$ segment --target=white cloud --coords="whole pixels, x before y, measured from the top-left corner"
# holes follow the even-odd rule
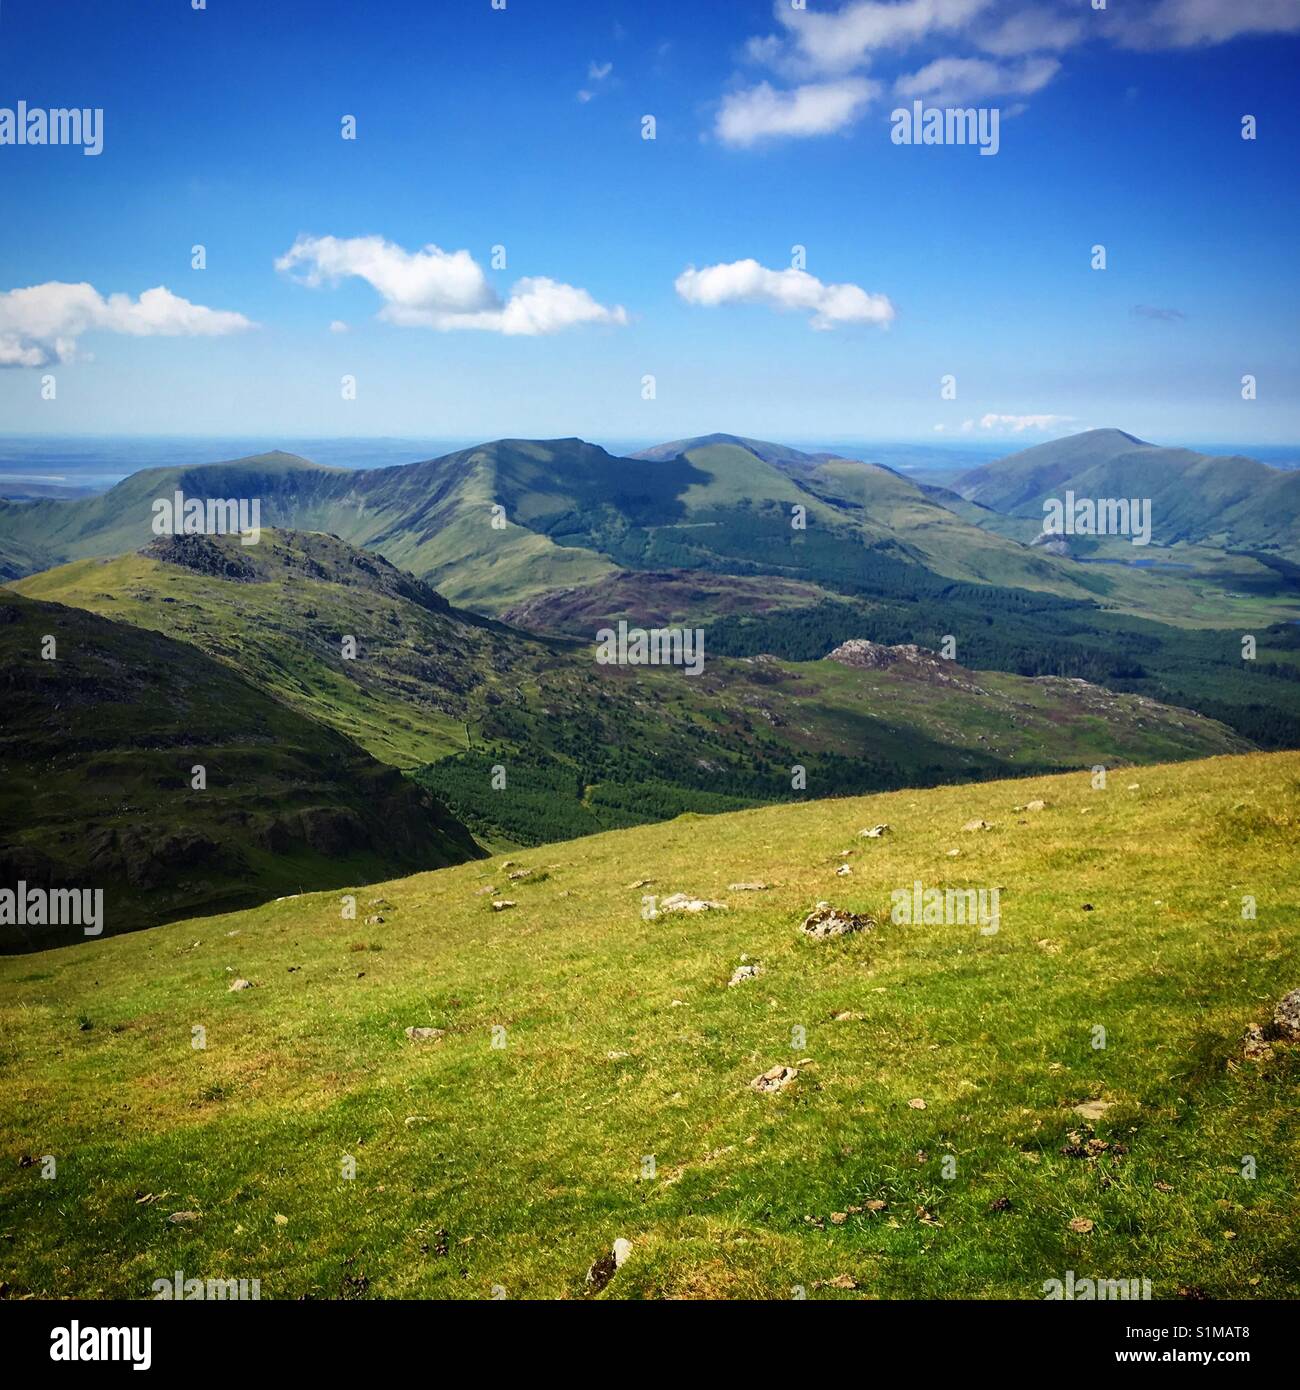
[[[1117,38],[1124,46],[1143,49],[1180,48],[1210,45],[1229,41],[1237,37],[1275,33],[1300,33],[1300,7],[1295,0],[1159,0],[1140,14],[1116,13],[1113,21]]]
[[[1070,47],[1083,37],[1085,30],[1079,17],[1046,9],[1026,10],[1009,17],[991,32],[975,36],[976,45],[985,52],[1001,57],[1010,57],[1045,52],[1058,52]]]
[[[749,55],[789,71],[830,74],[847,72],[867,64],[877,51],[912,44],[932,34],[958,31],[989,6],[991,0],[899,0],[895,3],[884,3],[880,0],[857,0],[831,12],[792,9],[787,0],[774,0],[774,15],[786,31],[787,43],[776,37],[750,42]]]
[[[603,63],[589,62],[588,81],[596,88],[609,77],[613,69],[612,61]],[[586,103],[591,101],[598,93],[591,88],[585,88],[577,92],[577,97],[580,102]]]
[[[349,326],[346,322],[339,320],[332,320],[329,326],[329,331],[334,334],[344,334],[350,331]]]
[[[725,96],[716,119],[715,132],[723,142],[736,146],[749,146],[772,137],[817,135],[837,131],[854,122],[880,89],[879,84],[863,78],[850,78],[839,81],[804,85],[788,91],[779,91],[766,82]]]
[[[395,325],[425,327],[440,331],[475,329],[513,335],[549,334],[582,323],[626,324],[628,320],[625,308],[602,306],[585,290],[542,277],[523,278],[513,286],[509,299],[502,302],[481,268],[468,251],[446,252],[431,244],[413,253],[378,236],[347,238],[301,236],[275,264],[277,269],[312,287],[334,285],[347,276],[361,278],[371,285],[385,301],[378,317]]]
[[[1059,60],[1049,57],[1028,58],[1018,64],[1004,64],[981,58],[944,58],[933,61],[917,72],[898,79],[895,90],[901,96],[927,98],[941,105],[1008,95],[1029,95],[1046,86],[1061,68]]]
[[[807,272],[791,268],[779,271],[768,269],[752,258],[698,269],[689,266],[675,281],[676,293],[687,303],[709,307],[738,303],[759,303],[778,310],[811,312],[810,326],[823,331],[842,324],[865,323],[888,325],[896,316],[895,308],[887,296],[869,293],[849,283],[827,285]]]
[[[859,116],[871,95],[860,85],[869,81],[945,105],[972,99],[1032,95],[1047,86],[1062,69],[1057,56],[1090,39],[1150,51],[1216,45],[1241,36],[1300,33],[1300,0],[1143,0],[1142,5],[1115,5],[1094,11],[1082,0],[846,0],[836,8],[794,8],[788,0],[772,0],[776,31],[748,39],[744,57],[779,74],[790,86],[784,90],[764,82],[723,98],[714,131],[727,143],[744,147],[770,136],[806,137],[842,130]],[[907,64],[924,63],[917,72],[899,74],[907,49],[925,50]]]
[[[1020,415],[987,413],[977,421],[972,419],[964,421],[961,428],[964,433],[971,433],[977,429],[988,432],[1019,434],[1029,430],[1045,431],[1059,428],[1073,421],[1074,417],[1051,414],[1032,414]]]
[[[98,330],[133,336],[216,336],[242,331],[256,326],[242,314],[199,306],[160,286],[144,291],[137,300],[122,292],[103,297],[90,283],[50,282],[0,293],[0,366],[41,366],[53,361],[68,362],[75,358],[78,338],[86,332]]]

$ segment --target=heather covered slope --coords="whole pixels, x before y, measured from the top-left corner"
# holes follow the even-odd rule
[[[293,892],[458,862],[481,853],[466,829],[435,800],[332,729],[299,714],[201,651],[154,632],[0,589],[0,883],[104,889],[106,935]],[[0,948],[34,949],[81,933],[0,925]],[[55,660],[41,658],[45,638],[55,639]],[[206,787],[193,787],[195,766],[205,769]]]
[[[0,1275],[13,1295],[147,1297],[157,1277],[260,1278],[263,1298],[586,1297],[585,1271],[622,1236],[633,1249],[601,1297],[1041,1297],[1048,1278],[1150,1278],[1155,1297],[1296,1298],[1299,1047],[1277,1040],[1250,1062],[1241,1041],[1300,980],[1300,883],[1293,860],[1300,815],[1300,754],[1223,758],[1111,775],[1103,791],[1085,774],[826,801],[643,827],[359,889],[359,909],[383,922],[342,921],[337,891],[0,964],[0,1118],[8,1160],[0,1170]],[[1001,888],[1001,928],[891,923],[891,893],[919,881],[934,887]],[[874,930],[816,943],[798,929],[817,899],[878,918]],[[643,918],[644,899],[684,891],[728,907]],[[757,1094],[751,1080],[779,1064],[799,1073],[780,1094]],[[48,1154],[59,1162],[53,1182],[17,1159]],[[763,974],[728,988],[743,957]],[[445,1030],[439,1039],[408,1041],[413,1027]]]

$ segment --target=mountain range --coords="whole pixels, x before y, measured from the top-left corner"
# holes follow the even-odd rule
[[[939,490],[880,466],[722,434],[679,441],[621,459],[579,440],[497,442],[422,463],[354,472],[282,454],[137,473],[95,498],[0,503],[0,552],[9,571],[0,634],[11,701],[0,753],[10,781],[0,854],[10,874],[50,884],[96,873],[108,884],[115,930],[296,889],[380,876],[648,821],[822,796],[1293,745],[1300,741],[1300,627],[1275,620],[1300,598],[1290,562],[1203,550],[1229,579],[1140,574],[1054,555],[994,528],[1029,524],[1033,492],[1090,477],[1119,431],[1093,434],[1004,460],[1008,482],[991,507],[995,464]],[[603,666],[592,660],[596,631],[616,621],[700,627],[709,658],[699,678],[671,668]],[[258,498],[263,529],[256,545],[232,536],[152,534],[153,500],[186,497]],[[1261,659],[1245,664],[1229,615],[1257,629]],[[41,658],[44,636],[57,638],[58,659]],[[197,765],[208,770],[206,791],[189,786]]]

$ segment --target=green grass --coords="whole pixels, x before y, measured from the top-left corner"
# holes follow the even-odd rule
[[[623,1235],[634,1251],[602,1297],[790,1297],[1037,1297],[1049,1277],[1150,1278],[1159,1299],[1193,1286],[1217,1297],[1296,1297],[1299,1049],[1281,1044],[1268,1064],[1241,1061],[1240,1035],[1300,981],[1300,883],[1293,854],[1300,822],[1300,754],[1282,752],[1115,772],[1102,792],[1083,773],[680,819],[512,855],[538,876],[511,884],[499,858],[358,890],[358,921],[342,921],[335,892],[0,963],[0,1275],[14,1295],[145,1297],[156,1277],[260,1277],[263,1298],[331,1297],[583,1297],[587,1265]],[[928,885],[1001,887],[1002,930],[891,924],[890,892],[919,878]],[[797,923],[819,897],[881,918],[876,931],[818,945],[800,937]],[[642,894],[684,891],[729,902],[729,911],[643,919]],[[1094,1161],[1061,1153],[1095,1133],[1070,1107],[1093,1097],[1111,1102],[1094,1135],[1112,1146]],[[748,1082],[768,1066],[803,1062],[795,1086],[777,1097],[755,1094]],[[764,964],[760,980],[726,988],[742,952]],[[441,1042],[413,1046],[402,1035],[413,1024],[447,1029]],[[17,1158],[54,1154],[57,1179]],[[769,882],[766,893],[730,893],[731,881]],[[519,905],[493,914],[485,885]],[[856,837],[877,820],[893,827],[880,841]],[[1242,894],[1256,897],[1258,918],[1242,920]],[[818,1287],[847,1274],[857,1291]],[[978,815],[994,830],[961,832]],[[235,974],[257,988],[229,994]],[[1041,795],[1046,811],[1013,809]],[[835,876],[845,848],[854,873]]]

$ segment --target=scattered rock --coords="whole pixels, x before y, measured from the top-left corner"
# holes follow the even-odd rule
[[[643,878],[624,886],[628,889],[637,889],[652,885],[654,881],[653,879]]]
[[[923,1098],[911,1098],[907,1103],[910,1108],[917,1110],[923,1110],[927,1108],[927,1103]]]
[[[513,908],[517,905],[513,900],[497,899],[491,902],[491,907],[494,912],[500,912]]]
[[[891,827],[887,823],[882,823],[869,828],[865,828],[859,832],[859,837],[870,838],[880,838],[891,831]]]
[[[200,1219],[200,1213],[193,1211],[178,1211],[169,1215],[168,1222],[172,1224],[186,1224],[191,1223]]]
[[[728,987],[734,987],[748,980],[757,978],[764,973],[761,964],[742,964],[736,968],[728,982]]]
[[[1058,940],[1043,938],[1036,942],[1037,947],[1045,953],[1051,955],[1058,954],[1062,948],[1062,943]]]
[[[486,885],[474,891],[479,895],[483,895],[494,894],[499,890],[493,885]]]
[[[832,1021],[841,1022],[855,1022],[864,1021],[866,1016],[862,1013],[849,1011],[844,1011],[834,1015]]]
[[[511,872],[507,875],[508,881],[517,882],[528,878],[535,872],[529,868],[524,868]]]
[[[382,915],[371,915],[364,919],[364,925],[376,925],[383,924],[385,920]]]
[[[1040,812],[1046,809],[1047,804],[1044,800],[1036,799],[1028,802],[1025,806],[1026,810],[1032,812]]]
[[[998,1213],[1007,1211],[1012,1209],[1012,1203],[1009,1197],[1002,1195],[989,1204],[987,1210],[991,1213]]]
[[[743,882],[733,883],[728,885],[728,890],[734,892],[757,891],[765,891],[770,887],[766,882]]]
[[[965,832],[988,831],[994,828],[994,824],[981,819],[977,818],[969,821],[963,825],[962,830]]]
[[[228,986],[228,992],[233,992],[251,989],[255,987],[252,982],[242,978],[237,978]]]
[[[1275,1052],[1266,1040],[1263,1030],[1258,1026],[1252,1026],[1247,1031],[1243,1040],[1243,1056],[1245,1060],[1256,1062],[1263,1062],[1273,1058]]]
[[[1102,1118],[1112,1103],[1098,1099],[1083,1102],[1071,1107],[1074,1112],[1087,1121],[1091,1122]]]
[[[829,1280],[819,1280],[814,1283],[814,1288],[831,1288],[843,1290],[855,1290],[859,1287],[857,1283],[849,1274],[840,1274]]]
[[[794,1082],[798,1074],[797,1069],[789,1066],[778,1065],[757,1077],[750,1083],[752,1088],[762,1093],[776,1093],[786,1088]]]
[[[846,876],[851,875],[853,871],[850,865],[845,864],[838,867],[836,871],[837,876]]]
[[[860,931],[874,929],[876,922],[870,916],[852,913],[832,906],[822,900],[805,919],[799,928],[804,934],[818,940],[846,935]]]
[[[661,913],[687,912],[694,913],[712,910],[726,910],[727,905],[721,902],[696,898],[683,893],[676,893],[659,900],[658,909]]]
[[[612,1050],[607,1052],[607,1059],[613,1061],[626,1059],[630,1054],[625,1051]]]
[[[1078,1217],[1071,1219],[1068,1223],[1068,1229],[1076,1233],[1083,1234],[1087,1234],[1092,1232],[1094,1228],[1094,1222],[1087,1218]]]
[[[958,848],[952,848],[946,851],[946,857],[959,857],[962,851]]]
[[[887,1205],[886,1201],[882,1199],[870,1199],[864,1204],[867,1211],[873,1213],[878,1213],[886,1209]]]
[[[1278,1036],[1287,1041],[1300,1041],[1300,989],[1294,989],[1281,999],[1274,1010],[1272,1022]]]
[[[445,1036],[445,1030],[433,1027],[417,1026],[410,1026],[405,1029],[405,1035],[409,1040],[417,1042],[428,1041],[435,1041]]]

